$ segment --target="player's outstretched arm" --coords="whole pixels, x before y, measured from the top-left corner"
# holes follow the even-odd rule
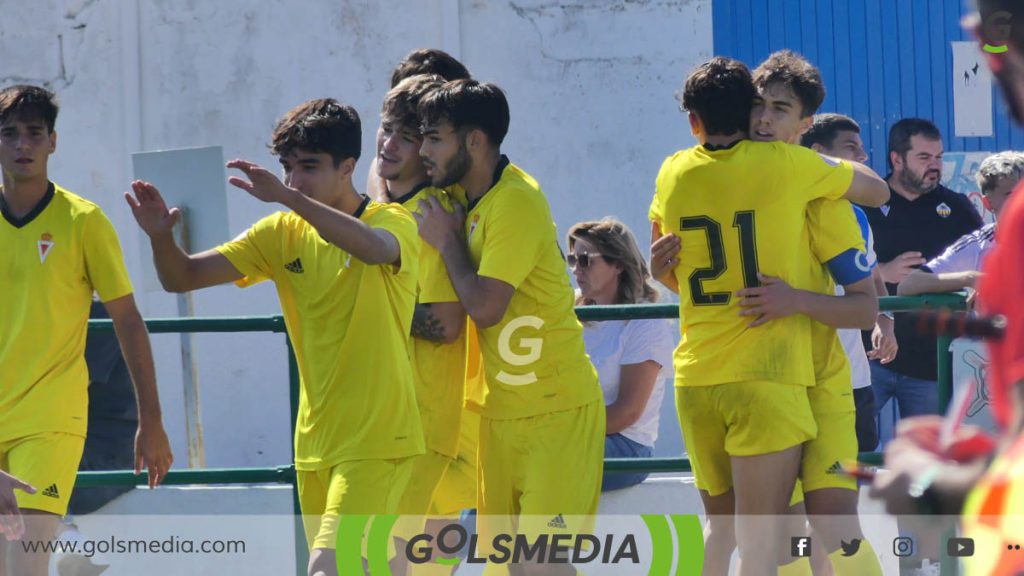
[[[879,207],[887,203],[890,197],[890,192],[888,184],[872,170],[863,164],[853,162],[849,163],[854,168],[854,176],[849,188],[843,197],[854,203],[870,207]],[[838,160],[822,155],[826,160],[834,162]]]
[[[135,472],[139,474],[144,466],[149,470],[149,487],[154,487],[162,481],[173,462],[173,457],[168,439],[162,423],[162,414],[156,384],[155,370],[148,332],[142,317],[137,308],[133,295],[128,295],[104,303],[112,321],[137,397],[139,423],[135,441]]]
[[[759,274],[760,286],[742,289],[736,293],[740,299],[741,315],[755,318],[749,327],[756,327],[775,319],[797,314],[803,314],[834,328],[851,328],[870,329],[874,326],[878,308],[873,281],[870,276],[844,287],[847,291],[842,297],[793,288],[780,278]]]
[[[244,277],[230,261],[216,250],[210,250],[194,255],[186,254],[174,240],[173,229],[182,212],[177,208],[168,208],[157,188],[150,183],[136,180],[132,184],[133,193],[125,193],[125,198],[139,226],[149,236],[156,269],[162,285],[168,292],[184,292],[234,281]]]
[[[504,316],[515,290],[513,286],[500,280],[478,275],[472,263],[464,237],[465,209],[456,202],[453,213],[448,213],[434,196],[420,202],[420,212],[414,214],[419,226],[420,236],[440,253],[445,263],[450,280],[466,312],[480,329],[496,325]]]
[[[297,190],[287,186],[271,172],[254,163],[242,160],[234,160],[228,163],[227,167],[241,170],[249,179],[230,177],[228,182],[265,202],[279,203],[292,210],[315,228],[329,242],[339,247],[363,262],[370,265],[387,264],[400,265],[400,246],[397,239],[389,232],[369,226],[361,220],[308,197]]]
[[[897,287],[897,295],[904,296],[932,293],[952,292],[968,288],[974,288],[981,276],[980,272],[970,270],[966,271],[941,273],[937,274],[918,269],[910,273]]]
[[[32,495],[37,491],[34,487],[0,470],[0,534],[4,535],[7,540],[18,540],[24,533],[24,524],[14,491],[20,490]]]

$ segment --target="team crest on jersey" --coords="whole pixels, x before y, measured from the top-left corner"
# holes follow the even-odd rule
[[[471,238],[477,227],[478,223],[480,219],[480,215],[476,214],[472,218],[468,234],[467,240]]]
[[[950,207],[945,203],[941,203],[936,207],[936,211],[939,216],[943,218],[946,218],[950,216],[952,211]]]
[[[40,260],[40,263],[44,263],[52,250],[54,243],[52,240],[52,235],[49,233],[43,233],[40,239],[37,243],[38,252]]]

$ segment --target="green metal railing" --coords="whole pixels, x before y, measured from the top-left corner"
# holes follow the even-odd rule
[[[292,485],[293,507],[296,517],[296,574],[305,574],[308,554],[305,544],[293,464],[275,467],[257,468],[171,470],[163,481],[163,485],[288,484]],[[166,318],[145,320],[150,333],[211,332],[263,332],[286,333],[285,324],[281,316],[257,317]],[[617,306],[587,306],[575,308],[580,321],[596,321],[638,319],[678,319],[678,304],[646,304]],[[911,297],[884,297],[879,299],[879,310],[897,312],[929,308],[964,309],[965,300],[962,294],[937,294]],[[692,472],[689,459],[680,458],[605,459],[605,470],[611,472]],[[76,487],[147,485],[148,474],[135,475],[133,471],[79,472]],[[952,395],[952,356],[949,350],[951,337],[941,336],[937,338],[939,399],[944,411]],[[299,391],[298,370],[290,340],[286,337],[289,365],[291,424],[293,431],[296,423]],[[113,327],[111,320],[89,320],[89,330],[110,331]],[[861,454],[861,460],[867,463],[882,463],[878,453]]]

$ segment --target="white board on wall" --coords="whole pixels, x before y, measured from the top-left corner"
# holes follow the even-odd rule
[[[989,69],[976,42],[952,42],[953,68],[954,131],[956,137],[987,137],[993,135],[993,107],[992,102],[993,80]]]

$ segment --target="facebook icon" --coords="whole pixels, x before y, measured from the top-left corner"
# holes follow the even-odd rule
[[[791,537],[791,557],[809,557],[811,554],[811,537]]]

